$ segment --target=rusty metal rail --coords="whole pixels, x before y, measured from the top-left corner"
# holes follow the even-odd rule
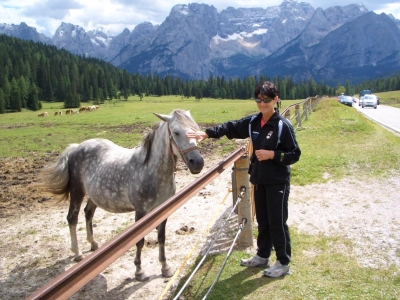
[[[241,156],[246,152],[245,147],[241,147],[219,163],[202,176],[193,182],[152,211],[144,217],[136,222],[127,229],[108,242],[78,263],[45,285],[26,299],[67,299],[104,270],[145,236],[167,218],[205,186],[214,179]]]

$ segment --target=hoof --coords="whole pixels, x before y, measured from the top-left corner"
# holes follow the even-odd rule
[[[93,242],[91,245],[91,251],[94,251],[98,249],[99,247],[97,242]]]
[[[81,261],[83,259],[83,255],[81,254],[76,256],[75,256],[73,260],[77,262]]]
[[[171,269],[171,268],[168,267],[168,268],[160,270],[162,271],[162,276],[166,278],[168,278],[172,277],[174,273],[173,272]]]
[[[135,279],[141,282],[143,282],[149,280],[149,277],[143,272],[139,273],[136,273],[135,275]]]

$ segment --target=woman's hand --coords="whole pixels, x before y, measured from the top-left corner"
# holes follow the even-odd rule
[[[259,161],[270,160],[268,159],[273,159],[274,155],[274,151],[270,150],[256,150],[255,153],[256,156]]]
[[[186,136],[190,138],[194,138],[199,142],[200,142],[205,139],[209,137],[208,136],[205,132],[200,131],[196,131],[193,129],[186,132]]]

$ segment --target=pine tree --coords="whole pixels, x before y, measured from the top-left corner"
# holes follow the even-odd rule
[[[21,112],[22,108],[21,103],[21,95],[18,84],[17,80],[13,77],[11,83],[11,87],[10,104],[10,108],[12,111],[16,111]]]
[[[4,79],[4,81],[2,86],[4,101],[5,101],[5,105],[6,109],[10,109],[10,103],[11,87],[10,83],[7,78],[6,76]]]
[[[0,114],[4,114],[6,110],[5,105],[5,103],[3,91],[4,90],[0,89]]]
[[[41,104],[38,97],[38,92],[37,88],[35,84],[31,84],[27,101],[27,108],[32,110],[35,111],[41,109]]]

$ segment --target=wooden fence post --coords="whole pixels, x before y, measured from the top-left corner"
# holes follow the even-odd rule
[[[284,115],[284,117],[290,121],[291,123],[290,113],[290,109],[287,109]]]
[[[297,125],[297,127],[301,127],[301,122],[300,107],[297,103],[295,106],[295,114]]]
[[[241,247],[249,247],[253,245],[253,231],[252,212],[251,193],[249,179],[248,171],[249,165],[249,159],[248,155],[242,155],[235,163],[235,180],[236,186],[232,187],[236,190],[236,195],[240,195],[242,187],[244,187],[245,191],[239,204],[238,205],[238,224],[241,223],[243,218],[246,218],[247,220],[240,235],[238,239],[238,245]]]
[[[304,120],[306,121],[308,118],[309,111],[308,110],[308,106],[310,102],[310,100],[307,101],[303,103],[303,108]]]

